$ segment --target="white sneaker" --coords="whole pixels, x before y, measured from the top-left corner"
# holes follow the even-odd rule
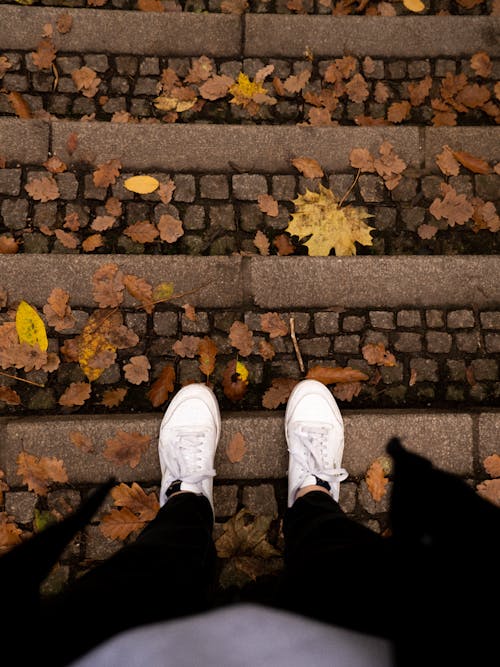
[[[213,478],[216,472],[214,468],[214,458],[221,431],[221,420],[219,407],[214,392],[202,383],[194,383],[180,389],[167,408],[160,427],[159,444],[159,456],[162,475],[160,494],[160,507],[167,503],[167,491],[173,482],[179,482],[171,492],[182,490],[205,495],[209,500],[213,510]]]
[[[285,433],[289,451],[288,490],[288,508],[293,505],[297,491],[304,486],[315,485],[325,486],[337,502],[339,497],[340,483],[348,477],[347,471],[341,467],[344,444],[344,430],[342,416],[334,398],[328,389],[319,381],[306,379],[300,382],[293,389],[288,400],[285,416]],[[327,482],[326,486],[318,482]]]

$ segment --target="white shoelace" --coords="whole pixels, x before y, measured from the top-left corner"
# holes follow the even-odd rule
[[[331,467],[331,462],[327,460],[327,456],[328,446],[327,442],[331,427],[327,426],[315,426],[307,424],[301,424],[299,428],[296,428],[293,432],[295,436],[300,442],[303,447],[294,447],[290,453],[307,475],[314,475],[330,483],[330,484],[343,481],[348,477],[348,472],[343,468]]]
[[[206,455],[204,457],[205,447],[205,443],[207,435],[206,430],[185,429],[177,429],[173,435],[172,452],[176,452],[176,457],[169,458],[168,463],[169,471],[175,478],[180,479],[184,482],[192,484],[197,484],[210,477],[214,477],[217,471],[212,467],[207,467]]]

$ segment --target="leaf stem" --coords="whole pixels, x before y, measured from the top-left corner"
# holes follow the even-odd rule
[[[338,205],[339,209],[343,204],[344,202],[345,201],[352,190],[355,186],[358,180],[361,173],[361,168],[358,168],[358,170],[355,178],[353,182],[347,191],[342,198]]]
[[[26,383],[32,385],[43,388],[45,387],[45,385],[19,377],[15,375],[13,375],[0,371],[0,375]]]

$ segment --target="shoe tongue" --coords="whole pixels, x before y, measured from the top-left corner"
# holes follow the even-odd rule
[[[315,421],[313,422],[301,421],[296,423],[296,428],[300,431],[309,431],[318,432],[325,429],[328,431],[332,428],[331,424],[324,422],[319,422]]]

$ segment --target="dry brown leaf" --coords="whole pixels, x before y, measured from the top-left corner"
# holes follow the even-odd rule
[[[448,145],[444,145],[442,153],[438,154],[435,159],[437,165],[443,174],[449,176],[458,176],[460,169],[460,165],[454,156],[453,152]]]
[[[215,543],[218,558],[229,558],[236,555],[242,556],[247,555],[252,555],[261,559],[268,559],[281,554],[267,541],[267,534],[273,517],[269,515],[259,515],[255,517],[244,508],[223,525],[224,532]]]
[[[369,94],[369,90],[366,82],[363,76],[359,72],[353,76],[353,78],[345,85],[345,90],[350,100],[354,102],[359,103],[364,101],[368,98]]]
[[[410,101],[412,106],[418,106],[422,105],[425,100],[428,96],[431,90],[432,84],[432,78],[430,75],[428,75],[417,83],[409,83],[407,87],[408,87],[408,92],[410,96]]]
[[[409,381],[409,386],[414,386],[417,380],[417,372],[415,368],[412,368],[411,371]]]
[[[158,377],[153,384],[147,394],[148,398],[153,406],[154,407],[158,407],[166,401],[169,393],[173,392],[175,380],[175,370],[173,366],[167,364],[161,371]]]
[[[223,0],[221,4],[221,11],[224,13],[228,13],[240,15],[244,13],[248,8],[248,4],[247,0]]]
[[[275,356],[276,352],[274,347],[271,342],[264,340],[259,341],[258,354],[265,360],[270,360]]]
[[[149,374],[148,372],[151,367],[148,358],[144,355],[139,355],[130,357],[129,363],[123,366],[124,375],[127,380],[133,384],[138,385],[149,380]]]
[[[90,252],[104,245],[104,241],[102,235],[97,233],[86,238],[82,243],[82,249],[86,252]]]
[[[100,308],[111,307],[117,307],[123,302],[124,279],[124,275],[115,263],[108,263],[99,268],[94,274],[92,279],[93,287],[93,298],[98,304]]]
[[[63,461],[52,457],[37,457],[26,452],[22,451],[17,458],[17,473],[22,479],[22,483],[28,486],[28,489],[33,491],[38,495],[47,495],[49,483],[52,482],[66,483],[68,478]]]
[[[0,80],[2,79],[7,71],[12,68],[12,64],[6,56],[2,55],[1,57],[0,55]]]
[[[199,87],[199,92],[202,97],[211,101],[219,99],[227,95],[230,87],[235,83],[233,78],[226,75],[213,75],[200,86]]]
[[[409,102],[405,100],[401,102],[396,102],[390,105],[387,114],[387,118],[390,122],[395,123],[399,123],[406,119],[409,115],[411,110],[411,106]]]
[[[137,515],[142,521],[146,522],[154,519],[159,509],[159,504],[158,499],[153,490],[147,495],[140,485],[134,482],[131,486],[122,483],[112,489],[111,492],[115,505],[119,507],[126,507]]]
[[[57,51],[51,38],[45,38],[38,43],[36,52],[32,52],[32,60],[36,67],[41,70],[46,69],[51,69],[53,63],[55,59]]]
[[[500,507],[500,478],[496,478],[498,479],[487,480],[478,485],[476,488],[477,491],[480,496],[485,499],[492,503],[498,507]]]
[[[336,384],[332,391],[332,392],[336,399],[346,401],[348,402],[352,401],[352,398],[358,395],[361,391],[363,386],[361,382],[347,382]]]
[[[95,186],[98,187],[106,188],[110,185],[114,185],[122,167],[120,160],[116,159],[112,159],[100,165],[99,165],[93,173],[93,181]]]
[[[376,102],[380,104],[385,104],[391,94],[390,90],[386,84],[380,81],[377,81],[374,92],[374,97]]]
[[[314,379],[326,385],[336,383],[365,381],[369,379],[369,376],[359,370],[349,367],[338,367],[318,366],[318,365],[310,368],[307,373],[306,379]]]
[[[417,228],[417,233],[420,238],[424,240],[433,238],[436,234],[438,230],[437,226],[426,224],[424,223]]]
[[[81,450],[86,453],[94,453],[94,445],[92,439],[88,434],[84,434],[79,431],[70,431],[69,436],[70,440],[75,446]]]
[[[130,225],[125,229],[123,233],[131,238],[135,242],[144,244],[153,242],[157,239],[159,232],[153,224],[147,220],[143,220]]]
[[[81,91],[84,96],[90,98],[95,96],[98,91],[99,84],[101,83],[101,79],[98,77],[96,72],[87,66],[81,67],[83,68],[72,70],[71,75],[77,91]]]
[[[79,242],[79,238],[74,235],[73,233],[65,231],[61,229],[55,229],[54,233],[59,242],[66,248],[74,249],[78,247]]]
[[[392,367],[396,365],[396,360],[393,354],[386,350],[383,343],[368,343],[362,347],[362,354],[364,358],[370,365],[374,364]]]
[[[476,84],[468,84],[456,95],[455,102],[466,107],[473,109],[483,106],[490,98],[491,94],[487,86]],[[460,110],[460,108],[456,110]]]
[[[92,229],[99,232],[108,230],[112,228],[116,221],[116,217],[109,215],[99,215],[94,218],[91,224]]]
[[[485,202],[478,198],[474,198],[470,201],[474,208],[473,218],[474,224],[471,230],[476,233],[482,229],[487,229],[494,233],[500,230],[500,218],[497,213],[493,202]]]
[[[54,173],[62,173],[67,170],[67,166],[60,158],[56,156],[52,156],[42,164],[49,172]]]
[[[197,354],[200,356],[199,367],[202,373],[208,377],[213,371],[215,367],[215,361],[218,350],[214,341],[207,336],[206,336],[200,341]]]
[[[132,274],[126,274],[123,280],[125,287],[131,296],[139,301],[147,313],[152,313],[154,308],[153,299],[153,286],[145,280]]]
[[[379,148],[380,157],[374,160],[374,166],[377,173],[384,179],[386,187],[390,190],[392,190],[397,186],[401,179],[402,172],[406,169],[407,165],[393,150],[393,146],[389,141],[384,141]]]
[[[486,174],[490,172],[490,168],[488,163],[483,159],[475,156],[467,152],[461,151],[452,151],[454,158],[468,170],[478,174]]]
[[[168,214],[163,214],[160,219],[157,225],[160,235],[161,240],[170,243],[176,242],[178,238],[182,236],[184,232],[181,221]]]
[[[365,480],[369,491],[373,499],[378,502],[382,499],[385,494],[387,489],[388,480],[385,475],[384,469],[379,460],[375,460],[370,466],[366,473]]]
[[[171,200],[176,187],[174,182],[171,178],[165,183],[161,183],[157,191],[163,204],[168,205]]]
[[[49,176],[31,180],[29,183],[25,185],[25,189],[32,198],[43,203],[60,198],[60,194],[57,183],[53,177]]]
[[[195,307],[190,304],[187,303],[182,305],[182,307],[184,310],[186,318],[191,321],[196,322],[197,318],[196,314]]]
[[[148,12],[157,12],[161,13],[165,11],[165,8],[161,1],[162,0],[137,0],[137,9],[141,11]]]
[[[432,124],[437,127],[455,126],[457,123],[457,114],[452,111],[443,111],[445,112],[436,111],[432,119]]]
[[[196,336],[182,336],[182,338],[174,343],[172,347],[173,351],[178,355],[182,357],[194,358],[197,353],[198,355],[198,350],[200,342],[200,338]]]
[[[375,172],[374,159],[368,149],[362,148],[355,148],[351,150],[349,157],[351,166],[357,169],[361,169],[362,172]]]
[[[295,253],[295,248],[291,242],[289,236],[285,234],[280,234],[273,239],[273,244],[277,249],[278,255],[283,256],[287,256]]]
[[[31,119],[33,115],[29,104],[20,93],[16,91],[11,91],[7,96],[8,99],[15,113],[19,118],[24,119]]]
[[[66,143],[66,148],[69,155],[71,155],[74,153],[78,146],[78,135],[74,132],[73,132],[68,135]]]
[[[334,126],[339,124],[338,121],[333,121],[331,117],[331,113],[329,109],[325,108],[311,108],[308,113],[309,125],[314,126]]]
[[[466,195],[457,193],[454,188],[446,183],[441,183],[440,186],[441,191],[444,196],[443,199],[437,198],[433,201],[429,209],[430,213],[438,220],[442,218],[446,220],[449,226],[453,227],[455,224],[462,225],[470,219],[474,211],[472,204],[467,199]]]
[[[118,349],[124,349],[137,346],[139,338],[135,332],[124,325],[114,327],[111,327],[106,336],[109,343]]]
[[[269,333],[270,338],[274,338],[287,335],[288,333],[288,326],[278,313],[274,312],[269,312],[260,316],[261,326],[263,331]]]
[[[151,436],[144,436],[137,432],[128,432],[121,430],[117,430],[115,436],[106,440],[105,443],[106,447],[103,453],[104,458],[119,465],[128,465],[132,468],[136,468],[140,461],[141,457],[147,450],[151,443]]]
[[[372,74],[375,70],[375,62],[370,56],[366,56],[363,60],[363,70],[365,74]]]
[[[90,398],[91,392],[91,386],[89,383],[81,382],[72,382],[61,396],[58,401],[60,405],[67,407],[72,407],[78,405],[82,405]]]
[[[272,381],[271,387],[264,392],[262,403],[263,407],[269,409],[274,409],[280,405],[286,403],[292,390],[298,382],[298,380],[290,378],[273,378]]]
[[[493,478],[500,478],[500,455],[495,453],[483,459],[483,465],[487,473]]]
[[[69,13],[65,12],[60,15],[57,20],[57,29],[60,34],[67,34],[71,30],[73,23],[73,18]]]
[[[237,349],[242,356],[247,356],[252,353],[254,344],[252,331],[250,331],[247,325],[239,321],[235,321],[231,326],[229,334],[229,338],[231,345]]]
[[[0,402],[4,402],[8,405],[21,405],[21,399],[17,392],[11,388],[6,386],[0,385]]]
[[[100,529],[104,536],[110,539],[123,541],[131,534],[135,531],[144,529],[145,522],[138,518],[132,511],[127,508],[121,509],[112,509],[108,514],[104,515],[100,523]]]
[[[245,440],[243,434],[240,432],[238,432],[233,435],[226,448],[226,453],[228,460],[232,463],[240,462],[243,458],[247,450]]]
[[[60,332],[75,327],[76,321],[69,305],[69,292],[59,288],[54,288],[49,296],[47,300],[47,304],[43,306],[43,311],[47,319],[47,323],[57,331]]]
[[[222,381],[222,385],[225,396],[233,402],[241,400],[244,396],[248,388],[248,382],[247,377],[242,377],[240,373],[248,372],[242,363],[232,359],[226,366],[223,373]]]
[[[125,397],[128,391],[126,388],[115,388],[117,389],[106,390],[103,395],[103,400],[102,398],[101,404],[109,408],[116,407],[121,404]]]
[[[269,251],[270,247],[269,241],[267,237],[261,230],[257,230],[256,234],[253,240],[254,245],[256,246],[260,253],[260,254],[265,256],[269,255]]]
[[[122,209],[123,211],[122,203],[115,197],[113,196],[108,198],[105,204],[105,209],[108,214],[114,217],[118,217],[122,215]]]
[[[199,84],[207,80],[212,75],[214,66],[213,60],[203,55],[201,57],[193,61],[188,73],[184,79],[185,83]]]
[[[272,196],[268,194],[263,194],[258,196],[258,204],[261,211],[266,214],[272,217],[278,216],[279,210],[278,206],[278,202]]]
[[[304,88],[308,82],[311,76],[311,69],[305,69],[297,75],[291,75],[284,81],[283,85],[286,91],[292,94],[300,92]]]
[[[12,521],[12,517],[10,517],[4,512],[0,512],[0,554],[6,553],[16,545],[21,544],[22,540],[21,541],[22,530]]]
[[[299,172],[303,174],[307,178],[321,178],[324,174],[324,173],[318,161],[312,158],[304,157],[299,157],[291,160],[292,163]]]

